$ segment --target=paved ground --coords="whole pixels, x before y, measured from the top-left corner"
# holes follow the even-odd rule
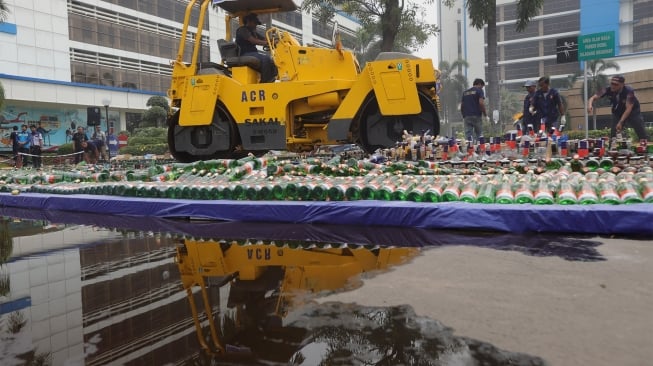
[[[427,249],[409,265],[398,267],[391,271],[365,280],[365,285],[356,290],[327,297],[320,301],[354,302],[361,305],[378,306],[408,304],[414,308],[417,314],[438,320],[455,329],[455,334],[488,342],[502,349],[542,357],[552,365],[572,366],[603,365],[637,366],[653,364],[653,239],[646,241],[594,238],[602,243],[596,249],[605,260],[589,262],[571,261],[556,257],[535,257],[516,252],[465,246],[450,246]]]

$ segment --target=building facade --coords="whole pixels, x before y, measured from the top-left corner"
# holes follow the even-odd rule
[[[11,150],[9,135],[13,125],[40,123],[48,133],[45,143],[53,148],[70,141],[70,137],[77,126],[86,126],[91,115],[89,108],[100,112],[99,124],[106,130],[113,128],[116,133],[122,130],[129,129],[139,121],[149,98],[153,96],[165,96],[170,83],[172,68],[170,62],[176,58],[186,8],[189,2],[185,0],[55,0],[36,2],[5,0],[9,10],[8,19],[0,25],[0,78],[5,90],[6,98],[5,108],[0,113],[0,150]],[[294,12],[286,14],[275,14],[263,22],[292,32],[303,44],[330,45],[332,24],[321,24],[314,21],[309,13]],[[209,9],[202,31],[202,50],[199,58],[204,61],[221,62],[216,40],[225,37],[224,13],[219,9]],[[345,40],[351,40],[358,25],[354,20],[339,14],[337,20]],[[188,43],[194,42],[199,9],[197,4],[191,18]],[[185,47],[189,54],[193,47]]]

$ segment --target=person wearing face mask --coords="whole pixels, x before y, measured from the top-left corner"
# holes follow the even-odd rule
[[[648,139],[640,109],[640,104],[635,94],[635,90],[631,87],[625,84],[625,78],[621,75],[615,75],[610,80],[610,85],[605,88],[600,90],[588,100],[588,111],[591,115],[593,111],[593,102],[597,99],[605,97],[609,97],[612,107],[612,113],[613,119],[611,127],[611,137],[615,137],[618,133],[622,133],[625,126],[633,127],[640,141],[644,140],[644,143]]]

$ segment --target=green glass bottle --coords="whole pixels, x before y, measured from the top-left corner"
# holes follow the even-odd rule
[[[478,183],[476,179],[472,178],[467,181],[462,187],[460,193],[459,200],[465,202],[469,203],[473,203],[477,202],[478,192]]]
[[[636,186],[634,182],[630,180],[622,179],[617,186],[617,193],[619,194],[621,201],[625,204],[629,204],[640,203],[644,202],[644,201]]]
[[[578,154],[574,154],[570,162],[570,165],[572,172],[579,172],[582,170],[583,166],[583,165]]]
[[[462,179],[456,177],[452,177],[446,185],[442,192],[441,198],[442,202],[448,202],[459,201],[460,197],[461,190],[462,184]]]
[[[600,200],[591,182],[585,181],[579,183],[577,195],[579,205],[580,204],[586,205],[589,204],[594,204],[599,203]]]
[[[232,189],[232,199],[237,200],[245,200],[246,198],[246,194],[245,196],[246,189],[245,185],[241,184],[235,184]]]
[[[339,183],[332,185],[328,190],[327,195],[330,201],[343,201],[345,198],[345,193],[347,189],[348,188],[344,185]]]
[[[425,191],[423,187],[419,186],[414,186],[407,195],[407,199],[408,201],[417,202],[422,202],[424,198]]]
[[[542,178],[543,179],[538,179],[537,183],[537,187],[534,196],[534,203],[540,205],[544,205],[553,204],[555,201],[553,193],[546,179]]]
[[[601,203],[616,205],[621,203],[621,200],[617,192],[616,187],[617,185],[615,181],[607,180],[603,178],[600,178],[598,184],[599,199]]]
[[[248,200],[255,201],[253,200],[258,200],[258,198],[259,192],[261,187],[258,185],[248,185],[246,186],[245,187],[245,198]]]
[[[286,191],[283,183],[276,183],[272,185],[270,195],[271,195],[270,199],[272,200],[281,201],[286,199]]]
[[[514,189],[515,195],[515,202],[519,204],[534,203],[534,195],[529,182],[524,179],[520,179],[520,180],[516,182]]]
[[[644,202],[649,203],[653,203],[653,181],[649,179],[645,178],[640,178],[638,182],[639,182],[639,185],[640,193]]]
[[[401,201],[406,201],[409,193],[412,188],[412,184],[404,183],[402,183],[394,188],[391,198],[392,200]]]
[[[346,188],[345,195],[346,200],[351,201],[353,201],[360,200],[362,196],[362,187],[359,183],[355,183]]]
[[[298,186],[295,182],[291,181],[288,181],[285,185],[284,189],[285,191],[285,199],[292,200],[296,200],[298,195]]]
[[[322,183],[315,185],[313,188],[310,196],[312,200],[317,201],[326,201],[326,200],[328,196],[328,191],[330,187],[330,186],[323,183]]]
[[[376,194],[378,186],[375,183],[371,182],[367,184],[361,189],[361,199],[366,200],[372,200],[376,199]]]
[[[614,164],[613,160],[609,157],[605,157],[599,161],[599,167],[605,170],[605,171],[609,171],[614,165]]]
[[[559,189],[556,196],[556,200],[558,204],[565,205],[570,205],[577,204],[578,202],[577,196],[574,188],[570,182],[566,180],[561,180],[560,182]]]
[[[477,202],[487,204],[494,203],[496,198],[497,181],[493,180],[488,180],[482,183],[478,186]]]
[[[591,172],[595,171],[599,168],[600,164],[600,163],[597,159],[591,158],[590,158],[586,160],[584,166]]]
[[[510,204],[514,203],[514,193],[512,187],[512,185],[507,177],[504,179],[502,179],[497,189],[495,198],[495,202],[501,204]]]
[[[232,186],[226,185],[219,188],[220,190],[220,196],[223,198],[221,199],[229,200],[233,200],[234,198]]]
[[[375,196],[377,200],[390,201],[392,200],[395,187],[394,185],[386,185],[379,187],[376,191]]]
[[[297,192],[296,199],[300,201],[309,201],[313,198],[311,197],[314,186],[313,184],[303,182],[297,185]]]
[[[422,201],[424,202],[435,203],[443,201],[442,196],[442,191],[440,187],[441,186],[435,185],[437,186],[432,186],[428,187],[422,196],[423,197]]]

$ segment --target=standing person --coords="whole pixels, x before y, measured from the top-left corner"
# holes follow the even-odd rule
[[[17,126],[13,126],[12,131],[10,135],[10,139],[12,143],[12,153],[14,162],[14,166],[16,166],[16,162],[17,160],[19,147],[17,138],[18,136],[18,128]]]
[[[538,81],[538,89],[535,94],[534,99],[535,108],[540,111],[545,123],[545,131],[543,132],[549,133],[553,127],[559,128],[560,124],[565,124],[565,110],[558,90],[554,88],[550,88],[550,77],[541,77]]]
[[[612,105],[612,113],[613,119],[611,127],[611,137],[615,137],[617,133],[621,133],[623,129],[627,124],[633,127],[640,141],[648,139],[640,109],[640,104],[632,87],[625,85],[625,78],[621,75],[612,76],[609,86],[599,91],[588,100],[588,111],[591,115],[593,111],[593,102],[597,99],[608,97]]]
[[[96,125],[95,130],[92,136],[92,140],[96,141],[96,145],[99,149],[101,159],[107,162],[109,161],[109,156],[107,148],[108,143],[106,133],[102,130],[100,125]]]
[[[525,97],[523,102],[522,123],[522,131],[525,135],[529,133],[528,127],[530,124],[534,128],[540,122],[535,120],[537,113],[534,104],[534,99],[536,91],[536,82],[529,80],[525,82],[524,87],[527,93]]]
[[[243,18],[244,25],[238,28],[236,32],[236,42],[240,50],[240,56],[252,56],[260,60],[261,65],[260,70],[260,81],[263,83],[274,82],[278,73],[277,68],[270,56],[259,52],[256,46],[268,46],[268,43],[264,36],[258,33],[256,27],[261,24],[261,23],[256,14],[250,13]]]
[[[47,130],[43,127],[41,122],[38,122],[38,125],[36,129],[43,137],[45,140],[45,137],[48,137],[48,146],[50,146],[50,135],[49,137],[50,130]],[[45,144],[44,145],[45,147]]]
[[[27,125],[22,125],[21,130],[17,135],[18,153],[16,167],[21,167],[27,164],[28,160],[27,155],[23,154],[29,154],[30,148],[31,135],[27,130]]]
[[[483,80],[479,78],[474,80],[472,88],[465,91],[462,96],[460,105],[460,109],[463,117],[466,140],[471,141],[474,136],[476,142],[482,134],[482,117],[487,117],[484,101],[485,99],[483,88],[485,84]]]
[[[31,125],[30,128],[31,132],[30,139],[30,153],[32,156],[32,161],[34,169],[40,169],[41,167],[42,160],[41,156],[42,152],[42,148],[44,141],[42,134],[38,132],[35,125]]]
[[[82,142],[88,141],[88,138],[84,131],[84,129],[82,126],[78,126],[76,131],[72,137],[74,153],[74,160],[75,164],[76,164],[82,161],[82,157],[83,151]]]

